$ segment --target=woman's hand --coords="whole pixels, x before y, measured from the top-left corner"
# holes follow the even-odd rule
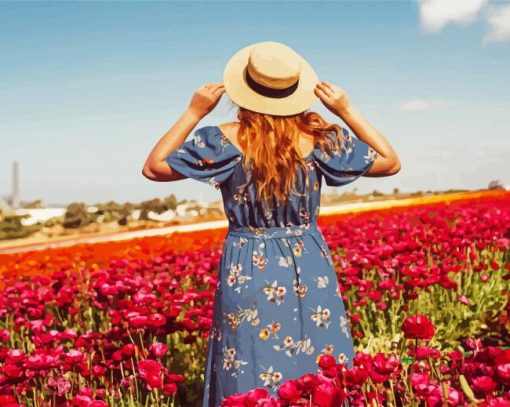
[[[338,116],[341,116],[350,109],[351,104],[345,91],[339,87],[323,80],[322,82],[317,83],[314,92],[320,99],[325,106],[333,113]]]
[[[225,91],[225,86],[221,83],[209,83],[204,85],[197,90],[193,96],[188,109],[195,115],[200,118],[204,117],[212,111],[218,103],[222,95]]]

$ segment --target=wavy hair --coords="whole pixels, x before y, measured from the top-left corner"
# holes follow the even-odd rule
[[[320,114],[307,110],[299,114],[288,116],[277,116],[255,112],[241,107],[230,101],[234,108],[237,108],[237,118],[240,124],[237,134],[237,141],[243,151],[243,166],[249,176],[249,180],[243,187],[251,183],[256,183],[256,199],[266,203],[275,200],[279,203],[288,203],[291,194],[303,195],[296,190],[296,182],[298,177],[297,168],[303,173],[305,181],[304,188],[309,188],[309,179],[307,170],[306,157],[302,157],[299,151],[299,133],[313,135],[314,147],[319,143],[321,150],[328,154],[339,150],[342,146],[342,128],[337,124],[327,122]],[[327,137],[334,131],[338,137]]]

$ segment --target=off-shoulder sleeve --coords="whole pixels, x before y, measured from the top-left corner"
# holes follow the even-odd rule
[[[333,151],[331,155],[317,147],[313,151],[312,155],[315,163],[324,177],[325,181],[328,186],[342,186],[354,181],[368,171],[372,166],[378,156],[377,151],[373,149],[370,145],[351,135],[347,129],[342,127],[343,146],[341,149]],[[336,138],[336,132],[332,132],[331,136]]]
[[[217,126],[206,126],[196,130],[193,135],[192,139],[186,141],[178,147],[167,156],[166,161],[171,168],[188,177],[208,184],[218,189],[232,174],[237,164],[242,158],[239,151],[223,134]]]

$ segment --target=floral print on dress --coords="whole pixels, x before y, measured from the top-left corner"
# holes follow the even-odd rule
[[[261,380],[262,378],[263,384],[264,386],[272,388],[277,387],[282,381],[283,377],[282,373],[274,370],[272,365],[267,369],[263,369],[263,371],[259,376]]]
[[[221,191],[228,227],[222,257],[218,267],[214,307],[208,343],[202,407],[218,407],[225,398],[235,393],[245,393],[255,387],[263,387],[275,396],[282,382],[317,370],[316,360],[324,353],[351,364],[355,353],[348,320],[329,249],[317,224],[320,208],[320,195],[323,182],[329,185],[347,185],[370,169],[377,156],[369,145],[352,136],[344,128],[341,135],[341,146],[329,155],[322,152],[318,144],[305,160],[309,182],[305,184],[302,172],[298,170],[299,194],[292,196],[287,204],[269,208],[257,202],[255,185],[247,183],[250,175],[241,165],[242,154],[223,133],[218,126],[205,126],[196,130],[193,137],[168,155],[166,161],[174,169],[185,176],[213,186]]]
[[[257,267],[260,270],[264,270],[267,264],[268,260],[264,255],[263,251],[264,243],[262,242],[258,244],[258,249],[253,251],[252,259],[253,265]]]
[[[223,349],[223,369],[230,372],[231,376],[237,377],[239,372],[240,367],[249,363],[245,361],[236,358],[237,351],[235,347],[227,348],[226,345]],[[240,373],[245,373],[241,369]]]
[[[226,282],[229,287],[233,287],[239,284],[240,285],[245,284],[247,281],[252,279],[252,277],[248,275],[241,274],[244,266],[240,263],[235,264],[231,263],[229,270],[229,274],[226,279]],[[241,286],[237,286],[233,290],[239,293],[241,290]]]
[[[302,299],[306,297],[308,290],[308,285],[306,284],[300,283],[298,279],[294,279],[293,282],[293,286],[294,292],[298,297]]]
[[[324,308],[320,305],[318,305],[311,315],[311,319],[315,322],[317,327],[323,327],[328,328],[331,322],[330,318],[331,314],[329,308]]]
[[[327,287],[329,283],[329,277],[326,275],[322,276],[318,276],[318,277],[314,279],[317,283],[317,288],[319,289],[323,289]]]
[[[318,158],[315,162],[319,168],[328,186],[340,186],[348,184],[367,172],[380,154],[368,144],[352,136],[346,128],[342,128],[341,148],[333,150],[331,155],[324,151],[319,151],[315,157]],[[327,134],[330,137],[336,137],[336,133],[332,132]]]
[[[340,324],[342,331],[346,336],[347,337],[349,337],[349,326],[347,318],[345,316],[341,315],[340,318]]]
[[[273,323],[269,324],[265,327],[261,328],[259,335],[260,339],[265,340],[265,341],[271,338],[278,339],[279,339],[278,334],[281,328],[281,323],[277,323],[273,322]]]
[[[244,309],[238,306],[239,310],[237,313],[232,311],[227,313],[223,313],[224,318],[226,319],[232,331],[237,331],[238,326],[244,321],[250,322],[252,326],[257,326],[261,320],[258,317],[258,310],[254,307]]]
[[[284,300],[284,297],[287,291],[285,287],[286,286],[279,286],[277,280],[275,280],[271,283],[268,283],[264,288],[263,290],[267,297],[267,301],[280,305]]]
[[[311,339],[309,338],[302,340],[295,340],[290,336],[286,336],[281,344],[277,345],[273,345],[273,348],[278,351],[284,352],[287,356],[291,357],[295,354],[300,354],[298,353],[303,352],[308,355],[312,355],[315,349],[311,343]]]

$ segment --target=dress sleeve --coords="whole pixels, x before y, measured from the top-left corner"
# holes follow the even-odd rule
[[[171,168],[187,177],[206,183],[219,189],[224,182],[232,175],[237,164],[242,158],[239,151],[223,134],[217,126],[206,126],[196,130],[191,140],[186,141],[178,147],[167,156],[166,161]]]
[[[371,168],[378,156],[377,151],[373,149],[370,145],[351,135],[348,130],[342,127],[342,131],[343,145],[341,149],[332,152],[331,155],[317,147],[313,151],[313,158],[316,165],[322,174],[328,186],[342,186],[354,181],[365,173]],[[336,137],[336,132],[332,132],[330,137]]]

